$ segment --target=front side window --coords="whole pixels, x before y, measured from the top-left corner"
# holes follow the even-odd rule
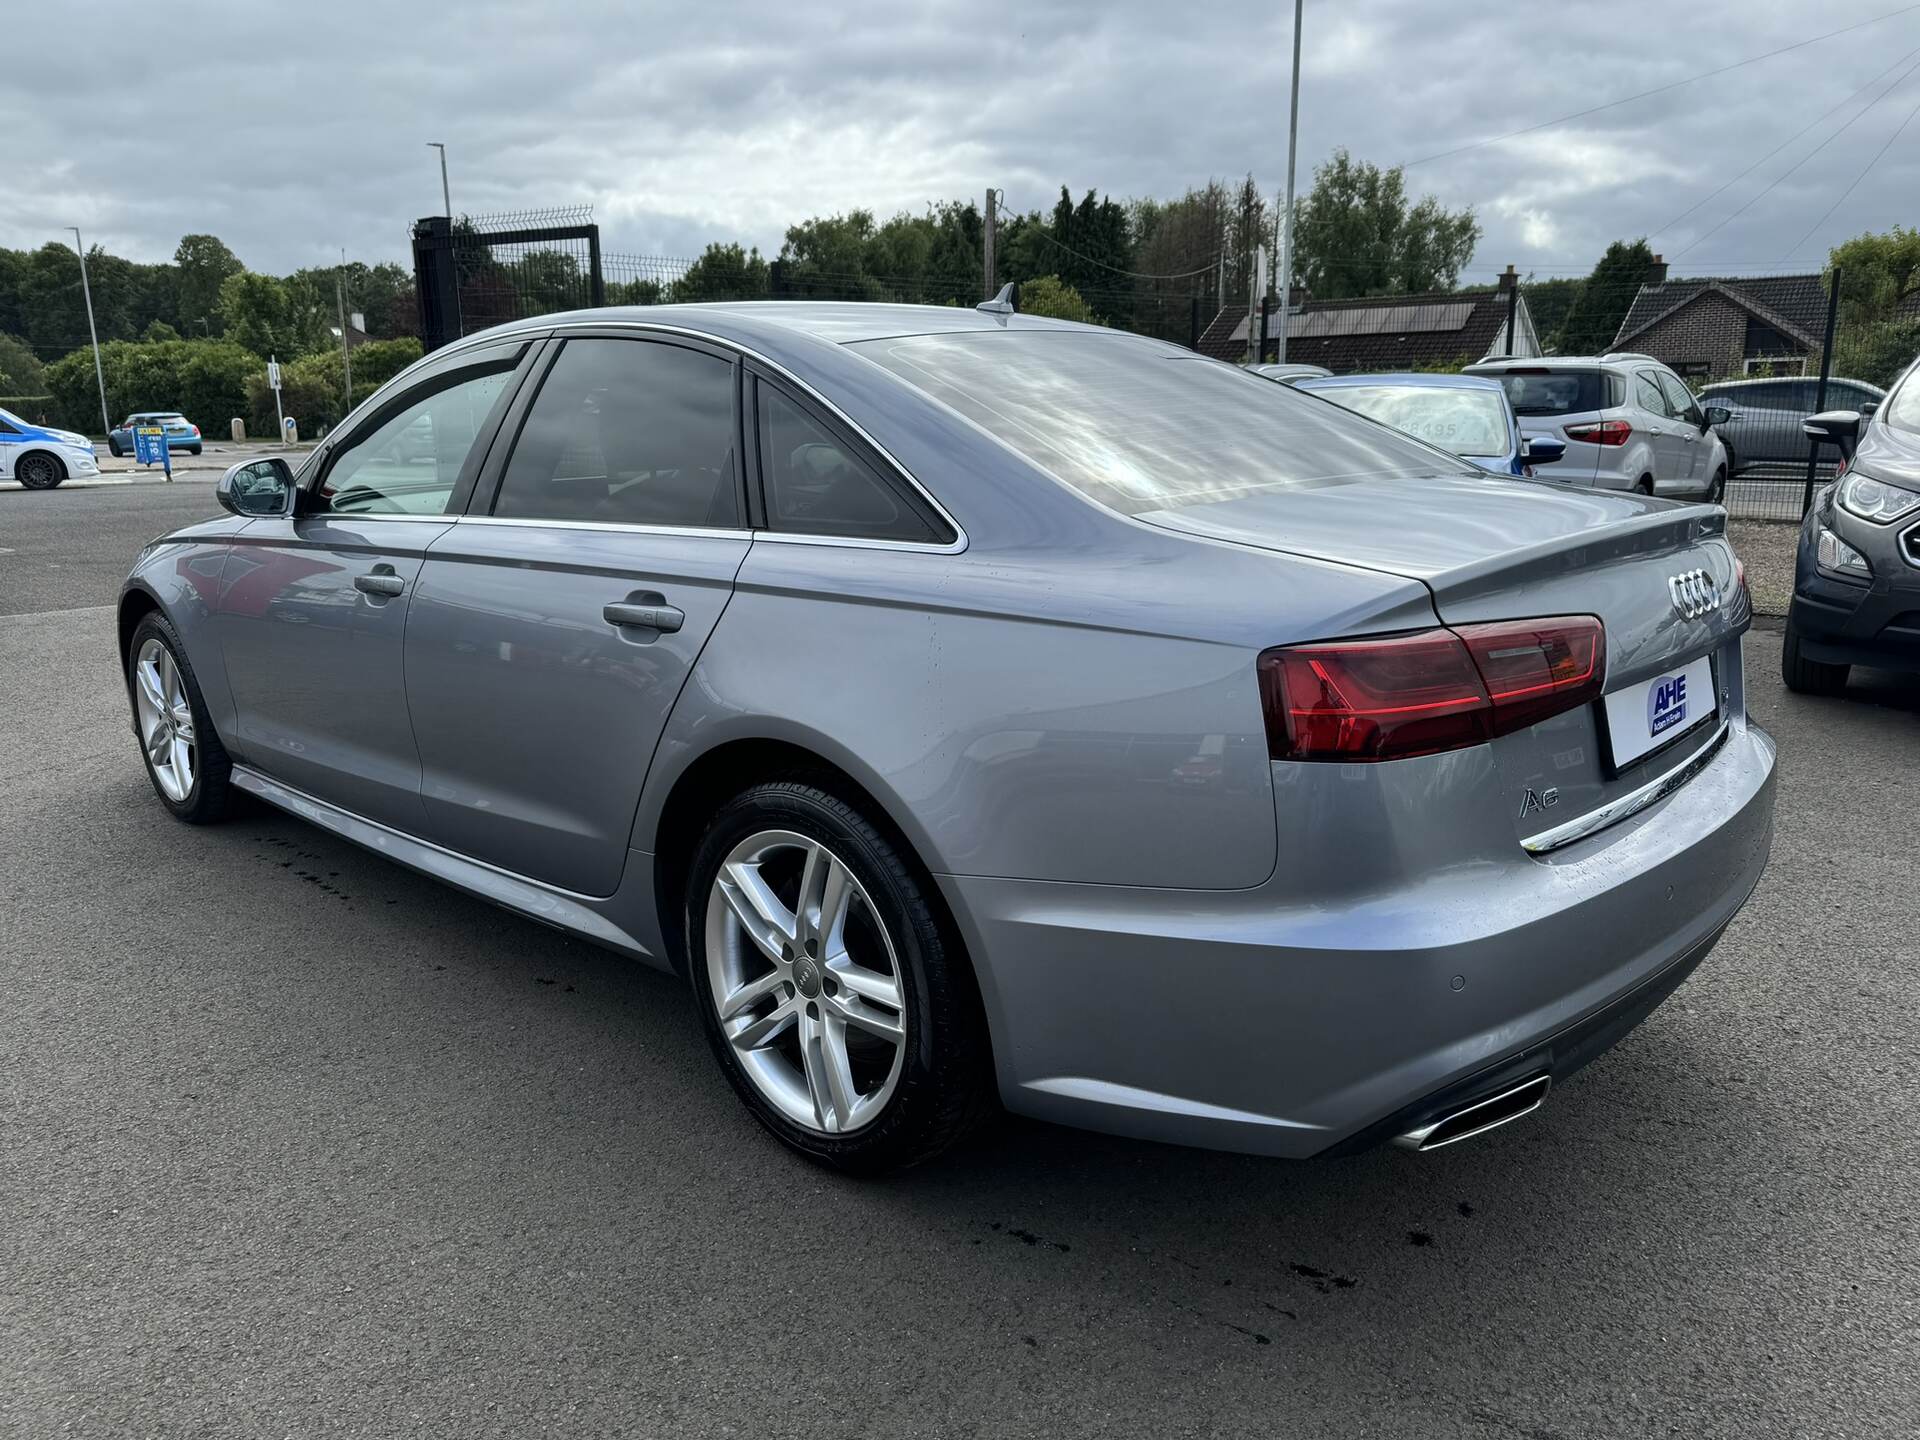
[[[1315,387],[1312,393],[1461,456],[1503,456],[1513,449],[1504,406],[1498,395],[1488,390],[1440,387],[1371,385]]]
[[[923,518],[846,443],[778,390],[763,384],[756,389],[762,471],[770,523],[775,530],[823,536],[883,539],[923,543],[938,539]]]
[[[1479,473],[1451,455],[1352,416],[1311,396],[1232,366],[1127,336],[1038,331],[994,331],[899,337],[857,343],[854,348],[926,395],[956,410],[1049,474],[1095,502],[1127,515],[1244,498],[1256,494],[1398,476]]]
[[[346,514],[439,515],[449,511],[464,464],[511,380],[517,356],[507,355],[484,367],[454,371],[427,383],[425,392],[368,430],[352,435],[328,467],[319,492],[332,512]]]
[[[1667,400],[1670,412],[1674,417],[1698,424],[1701,417],[1691,394],[1677,377],[1667,374],[1659,374],[1657,378]]]
[[[732,363],[715,355],[674,344],[640,340],[589,338],[568,341],[545,377],[509,459],[493,509],[498,517],[699,528],[737,528],[741,524],[734,458],[735,414]]]

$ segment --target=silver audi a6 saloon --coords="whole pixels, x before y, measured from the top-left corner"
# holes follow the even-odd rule
[[[687,978],[721,1070],[762,1125],[807,1156],[856,1171],[929,1157],[996,1108],[1131,1136],[1300,1158],[1391,1140],[1430,1149],[1511,1121],[1650,1012],[1702,959],[1758,881],[1770,848],[1775,746],[1746,716],[1740,641],[1751,607],[1721,509],[1498,477],[1320,399],[1148,338],[990,310],[765,303],[587,311],[492,329],[435,352],[385,386],[302,461],[240,464],[219,485],[225,515],[153,541],[126,581],[117,627],[134,728],[161,803],[186,822],[217,820],[242,792],[490,901]]]

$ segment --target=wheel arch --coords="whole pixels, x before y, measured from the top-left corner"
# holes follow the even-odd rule
[[[147,614],[158,612],[165,618],[164,608],[158,597],[144,585],[136,582],[126,587],[119,599],[117,615],[117,646],[123,677],[127,669],[133,632]]]
[[[44,456],[56,466],[59,473],[59,483],[71,477],[71,471],[64,458],[54,449],[43,444],[29,444],[21,449],[14,457],[12,466],[13,478],[18,481],[22,464],[35,456]]]

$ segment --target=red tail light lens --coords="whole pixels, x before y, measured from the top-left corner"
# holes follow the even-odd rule
[[[1604,678],[1604,629],[1595,617],[1579,616],[1444,628],[1382,638],[1280,648],[1263,653],[1258,665],[1271,757],[1288,760],[1380,761],[1436,753],[1482,743],[1598,698]]]
[[[1629,423],[1622,420],[1609,420],[1567,426],[1564,431],[1568,437],[1596,445],[1617,447],[1625,445],[1631,437],[1632,431]]]

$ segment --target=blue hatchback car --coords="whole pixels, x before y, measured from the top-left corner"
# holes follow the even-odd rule
[[[1496,474],[1532,476],[1533,466],[1553,463],[1565,454],[1563,441],[1523,437],[1504,389],[1497,382],[1472,375],[1399,373],[1395,374],[1355,374],[1293,380],[1292,385],[1433,444]]]
[[[203,440],[199,428],[178,411],[165,412],[135,412],[108,433],[109,451],[116,457],[135,452],[135,429],[141,425],[157,425],[162,428],[169,451],[182,448],[194,455],[202,454]]]

